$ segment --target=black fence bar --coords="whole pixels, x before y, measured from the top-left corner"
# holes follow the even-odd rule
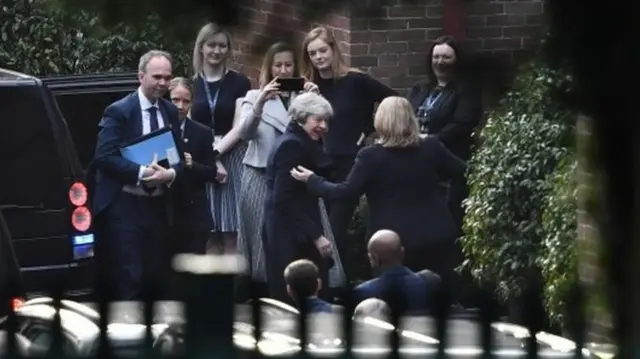
[[[304,304],[299,309],[299,316],[284,310],[282,316],[276,315],[275,320],[286,320],[298,326],[294,333],[289,332],[285,335],[298,340],[299,350],[293,358],[315,358],[314,348],[345,349],[338,357],[344,359],[368,357],[397,359],[405,357],[435,358],[500,358],[502,354],[512,358],[519,349],[526,358],[543,358],[552,348],[535,336],[542,328],[544,318],[539,315],[543,300],[537,292],[528,292],[524,295],[523,316],[530,335],[524,340],[521,348],[504,350],[496,339],[497,332],[491,326],[499,319],[490,292],[479,292],[479,311],[470,316],[459,316],[452,308],[450,292],[443,288],[433,297],[431,317],[435,328],[423,328],[439,342],[426,344],[405,335],[405,314],[402,309],[407,307],[400,294],[389,302],[391,313],[388,323],[393,330],[377,330],[390,338],[387,346],[375,339],[369,344],[367,338],[354,340],[353,336],[361,322],[355,324],[352,315],[355,305],[352,294],[346,296],[343,305],[342,319],[332,323],[341,323],[334,333],[318,333],[316,318]],[[184,304],[186,317],[184,322],[170,323],[165,335],[173,337],[167,350],[158,350],[158,333],[152,332],[151,327],[158,322],[156,308],[161,297],[157,286],[149,285],[144,293],[141,322],[145,324],[146,336],[138,348],[137,357],[152,358],[168,357],[197,359],[204,358],[267,358],[266,354],[260,352],[257,344],[261,341],[278,341],[277,337],[261,335],[267,330],[273,330],[274,306],[265,311],[257,290],[250,289],[251,305],[246,305],[246,313],[239,311],[242,316],[249,314],[256,345],[249,350],[236,347],[234,340],[236,316],[235,289],[238,274],[232,270],[221,270],[221,263],[229,259],[203,256],[190,261],[191,266],[180,270],[179,277],[181,300]],[[69,339],[65,333],[62,321],[71,310],[68,304],[62,302],[64,290],[62,286],[53,286],[51,293],[52,301],[45,302],[53,308],[60,308],[49,322],[51,329],[50,344],[42,354],[47,358],[67,358],[74,353],[69,353]],[[90,356],[94,358],[113,359],[120,354],[109,344],[108,325],[113,307],[109,306],[108,282],[99,282],[96,294],[103,296],[96,304],[100,317],[90,319],[99,329],[100,335],[96,337],[95,351]],[[585,357],[582,350],[585,338],[584,291],[578,286],[572,293],[568,302],[566,328],[577,347],[573,353],[575,358]],[[456,339],[449,340],[448,333],[453,321],[471,320],[479,338],[478,347],[483,349],[482,353],[455,347]],[[7,333],[20,333],[25,327],[23,313],[14,311],[12,299],[9,295],[3,301],[7,315],[3,320],[1,329]],[[7,334],[4,352],[7,358],[19,358],[21,346],[15,335]],[[390,349],[384,356],[374,351],[363,355],[364,349],[380,349],[384,346]],[[284,339],[283,344],[292,347],[297,346]],[[29,354],[39,353],[34,345]],[[341,339],[339,345],[327,344],[338,342],[333,339]],[[407,347],[413,350],[407,354]]]

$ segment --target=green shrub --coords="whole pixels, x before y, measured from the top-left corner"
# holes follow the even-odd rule
[[[163,49],[174,55],[174,73],[182,75],[190,74],[191,44],[174,41],[157,16],[151,15],[139,21],[145,25],[135,28],[126,24],[119,24],[107,30],[103,27],[97,14],[82,10],[74,12],[63,12],[40,1],[32,0],[6,0],[3,4],[0,20],[0,61],[2,67],[36,76],[65,75],[103,72],[136,71],[139,58],[144,52],[153,49]]]
[[[567,308],[567,301],[574,287],[578,284],[577,263],[578,258],[577,237],[577,186],[576,175],[577,161],[573,158],[567,158],[567,160],[560,164],[557,171],[549,179],[551,189],[542,206],[542,228],[544,233],[541,254],[537,261],[542,271],[544,282],[544,297],[546,306],[552,320],[563,324],[564,314]]]
[[[543,206],[553,187],[548,179],[562,160],[574,158],[573,145],[575,114],[565,108],[557,99],[559,94],[568,93],[572,79],[561,71],[551,69],[538,58],[527,65],[516,79],[512,88],[490,114],[487,124],[481,132],[483,144],[472,157],[469,163],[468,181],[470,186],[470,197],[465,201],[467,214],[463,225],[464,235],[461,240],[466,259],[463,265],[481,284],[494,288],[501,299],[505,301],[516,298],[521,295],[532,278],[540,274],[539,258],[543,255],[542,244],[546,234],[551,230],[543,226]]]

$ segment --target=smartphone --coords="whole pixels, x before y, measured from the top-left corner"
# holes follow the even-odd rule
[[[304,82],[305,84],[304,78],[298,77],[293,78],[279,78],[277,81],[279,85],[279,91],[294,92],[302,91],[304,87]]]

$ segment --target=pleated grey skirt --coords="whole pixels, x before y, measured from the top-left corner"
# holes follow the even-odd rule
[[[239,143],[228,153],[227,153],[220,159],[226,170],[228,175],[227,182],[224,184],[212,183],[208,184],[208,197],[216,232],[238,232],[238,198],[241,187],[241,180],[243,169],[242,161],[248,144],[244,141]]]
[[[245,257],[249,268],[249,274],[254,281],[266,282],[265,253],[264,254],[262,229],[264,221],[264,205],[267,190],[265,170],[245,165],[241,179],[241,190],[238,197],[239,213],[238,252]]]
[[[264,205],[267,190],[265,170],[252,167],[245,165],[242,177],[241,191],[238,197],[239,211],[238,253],[243,255],[249,267],[249,274],[254,281],[266,282],[265,254],[263,237],[264,211]],[[326,209],[323,200],[319,199],[319,204],[323,229],[325,237],[331,242],[334,249],[333,254],[334,265],[329,272],[329,288],[342,288],[346,286],[346,279],[342,262],[338,252]]]

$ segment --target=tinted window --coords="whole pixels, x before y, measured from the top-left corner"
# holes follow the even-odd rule
[[[81,93],[63,94],[55,95],[58,106],[67,123],[70,132],[83,168],[87,167],[94,155],[98,132],[98,124],[102,117],[105,109],[108,105],[126,96],[130,91],[125,92]]]
[[[35,85],[2,85],[0,89],[0,120],[2,128],[0,135],[0,162],[3,174],[0,178],[0,206],[8,204],[30,206],[42,205],[49,208],[54,208],[66,205],[66,186],[63,177],[63,167],[55,141],[51,123],[39,90]]]

